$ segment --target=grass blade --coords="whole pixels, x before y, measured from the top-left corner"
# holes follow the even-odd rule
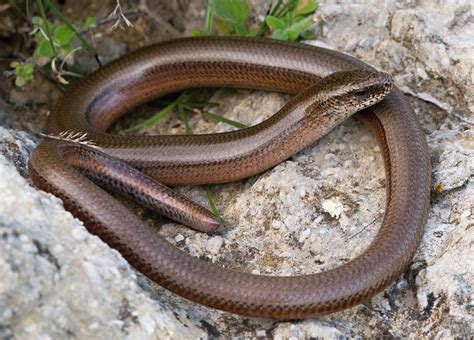
[[[178,113],[181,120],[183,121],[185,129],[186,134],[193,134],[193,131],[189,124],[188,118],[187,115],[186,110],[183,105],[179,105],[178,108]]]
[[[240,122],[229,119],[224,117],[220,115],[215,114],[207,111],[203,111],[202,114],[206,117],[213,120],[224,123],[226,124],[240,129],[248,127],[249,126]]]
[[[203,188],[207,196],[208,201],[210,206],[210,210],[219,221],[222,224],[226,224],[226,222],[222,216],[221,215],[216,205],[214,198],[210,189],[206,184]]]
[[[178,102],[176,101],[170,104],[161,110],[151,117],[144,121],[140,123],[133,126],[126,130],[128,132],[132,132],[151,125],[155,123],[166,116],[168,114],[177,106]]]

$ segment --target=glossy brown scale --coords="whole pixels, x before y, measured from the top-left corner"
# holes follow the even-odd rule
[[[373,131],[381,147],[386,168],[387,200],[383,223],[376,237],[366,251],[346,264],[328,271],[311,275],[284,277],[251,275],[225,269],[186,254],[164,240],[117,201],[74,168],[82,169],[105,186],[133,196],[145,203],[154,202],[155,198],[165,198],[165,207],[162,212],[187,224],[202,223],[206,211],[158,184],[155,192],[152,178],[170,185],[229,182],[261,172],[286,159],[314,141],[355,111],[377,102],[386,95],[392,86],[390,78],[356,59],[337,52],[301,44],[262,39],[222,38],[207,37],[175,40],[148,47],[126,56],[104,67],[66,94],[54,108],[48,122],[48,132],[55,134],[65,131],[86,132],[89,139],[99,145],[101,151],[54,140],[43,141],[34,151],[30,160],[30,173],[34,183],[40,188],[53,193],[64,200],[66,208],[83,221],[87,228],[119,251],[136,268],[161,285],[189,299],[209,306],[244,315],[286,318],[298,318],[336,311],[360,303],[384,289],[405,270],[418,246],[426,221],[429,204],[430,166],[425,138],[412,110],[396,87],[380,102],[358,114],[359,118]],[[186,88],[201,86],[212,87],[227,86],[265,89],[298,94],[273,117],[253,127],[229,133],[186,136],[134,136],[110,135],[103,131],[120,116],[137,105],[158,96]],[[177,210],[166,203],[169,199],[180,206]],[[334,72],[365,69],[365,71],[344,72],[329,76]],[[146,173],[142,175],[135,167]]]

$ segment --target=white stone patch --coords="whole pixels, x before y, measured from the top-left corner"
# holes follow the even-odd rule
[[[341,215],[344,210],[344,206],[343,205],[338,198],[332,198],[330,199],[326,199],[322,201],[321,206],[323,211],[327,213],[332,217],[338,219]]]

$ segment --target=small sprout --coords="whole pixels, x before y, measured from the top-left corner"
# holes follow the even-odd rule
[[[10,67],[14,69],[13,70],[12,74],[14,74],[16,78],[15,79],[15,85],[18,87],[23,87],[27,85],[33,78],[33,76],[34,68],[32,64],[28,63],[22,63],[18,61],[14,61],[10,63]]]

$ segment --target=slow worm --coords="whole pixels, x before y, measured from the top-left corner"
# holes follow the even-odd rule
[[[100,151],[76,143],[46,140],[35,149],[30,159],[30,175],[36,186],[61,197],[67,209],[84,222],[87,228],[121,253],[130,264],[164,287],[191,300],[226,311],[252,316],[283,318],[299,318],[332,312],[361,303],[381,291],[401,275],[411,260],[421,239],[429,208],[430,162],[424,135],[411,108],[397,88],[390,90],[392,78],[351,57],[334,51],[303,44],[251,38],[205,38],[179,39],[140,49],[103,67],[64,95],[54,108],[48,120],[47,129],[52,135],[67,131],[87,133],[87,138],[99,145]],[[386,211],[378,234],[365,252],[342,266],[316,274],[290,277],[252,275],[228,270],[186,254],[164,240],[120,203],[84,176],[94,179],[101,185],[136,198],[170,217],[204,231],[211,231],[220,226],[209,212],[159,184],[180,185],[229,182],[257,174],[284,160],[313,142],[350,114],[381,99],[380,94],[387,97],[357,115],[374,133],[381,147],[386,169]],[[119,117],[134,107],[155,97],[187,88],[211,86],[255,88],[297,94],[287,105],[271,118],[251,128],[222,134],[166,136],[128,136],[107,134],[105,130]]]

